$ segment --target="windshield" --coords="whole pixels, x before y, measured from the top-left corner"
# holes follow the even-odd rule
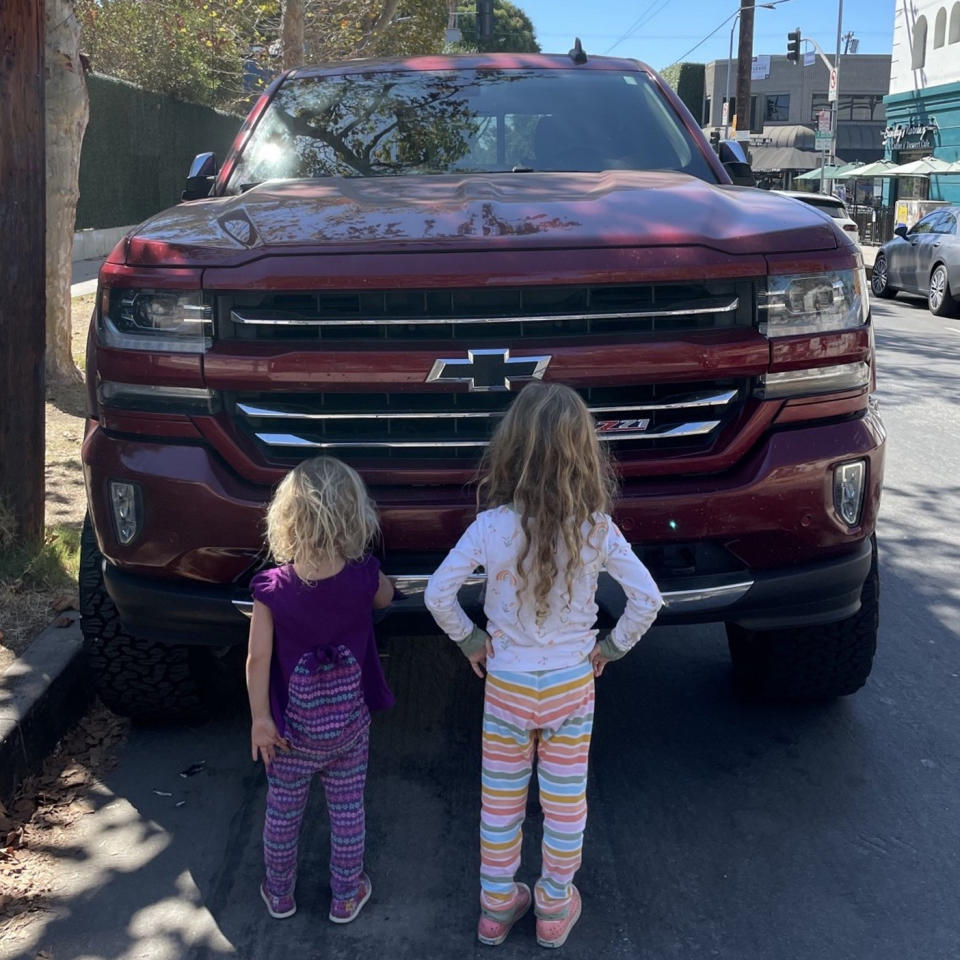
[[[281,86],[257,125],[231,177],[227,192],[236,192],[263,180],[338,177],[364,177],[542,171],[675,170],[716,182],[713,171],[671,107],[648,76],[640,72],[517,69],[506,70],[373,73],[293,78]]]

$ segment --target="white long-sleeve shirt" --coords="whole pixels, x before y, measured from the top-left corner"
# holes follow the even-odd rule
[[[480,513],[431,577],[425,592],[425,602],[441,629],[457,642],[465,640],[475,626],[458,601],[457,594],[466,579],[481,566],[486,571],[485,611],[494,652],[487,669],[526,671],[561,668],[581,664],[595,644],[597,631],[593,628],[598,608],[595,601],[599,572],[604,569],[625,589],[626,607],[611,634],[615,646],[628,651],[653,624],[663,600],[654,581],[610,517],[599,513],[592,526],[585,524],[581,563],[574,573],[571,596],[566,593],[566,551],[561,547],[556,560],[560,573],[548,593],[549,614],[538,624],[532,596],[533,584],[529,581],[522,603],[519,595],[518,559],[525,540],[518,513],[505,505]]]

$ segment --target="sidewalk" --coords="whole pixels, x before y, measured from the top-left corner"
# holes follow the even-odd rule
[[[103,257],[94,259],[73,261],[72,268],[71,297],[76,297],[96,292],[98,271],[103,261]]]

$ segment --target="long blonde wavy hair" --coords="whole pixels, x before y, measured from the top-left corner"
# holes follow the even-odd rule
[[[547,596],[560,571],[557,557],[561,542],[568,557],[563,571],[568,597],[572,592],[573,579],[581,560],[581,551],[590,533],[584,534],[585,524],[593,524],[596,513],[609,513],[617,488],[612,463],[598,441],[594,419],[578,394],[567,386],[555,383],[532,382],[523,388],[494,433],[481,464],[477,495],[478,507],[510,506],[518,512],[525,541],[518,560],[520,604],[526,595],[533,600],[536,617],[541,622],[549,612]]]
[[[379,532],[377,513],[361,478],[351,467],[333,457],[321,456],[300,463],[281,481],[268,508],[266,519],[267,541],[274,558],[279,563],[291,562],[305,568],[311,568],[322,562],[341,558],[347,562],[362,559]]]

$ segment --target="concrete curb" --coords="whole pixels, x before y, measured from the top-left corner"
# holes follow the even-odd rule
[[[48,626],[30,644],[21,656],[8,666],[0,679],[0,801],[8,802],[23,778],[36,770],[69,726],[78,719],[91,698],[82,671],[82,637],[78,614],[69,627]]]

